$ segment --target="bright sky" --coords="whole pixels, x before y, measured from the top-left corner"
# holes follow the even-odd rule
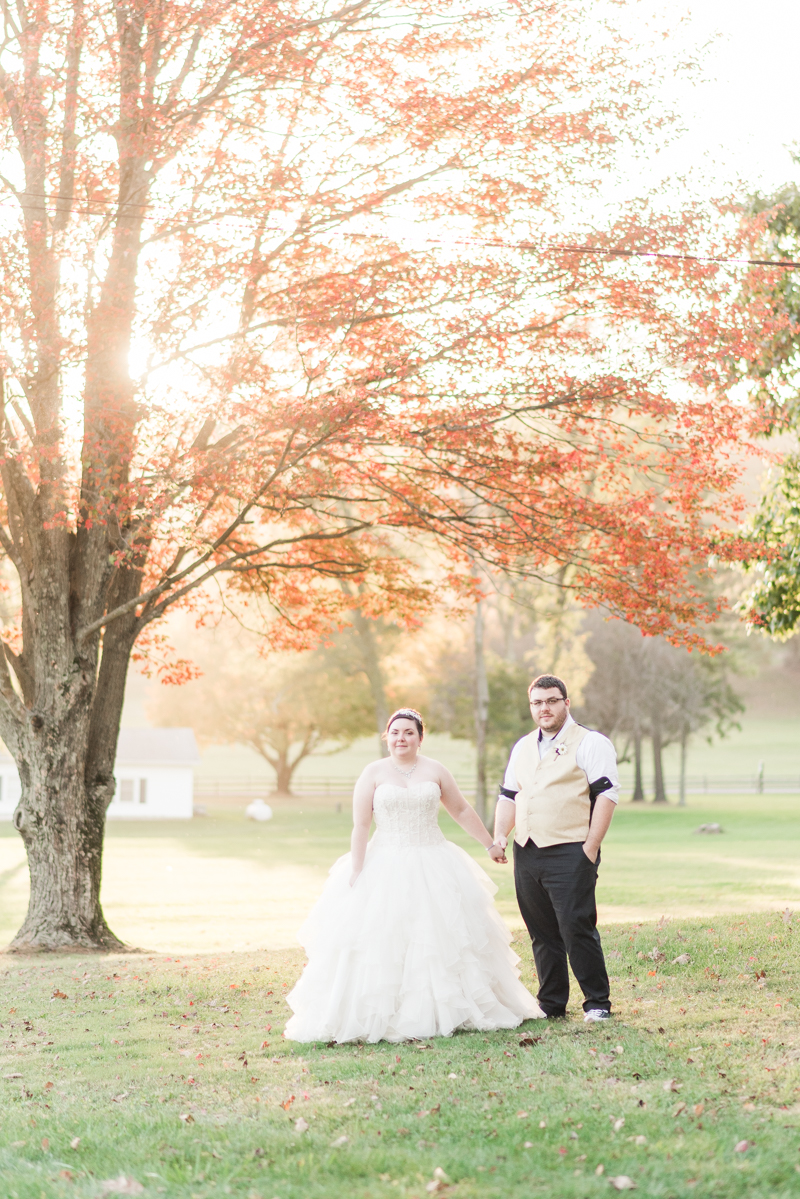
[[[708,51],[703,82],[682,91],[678,100],[688,129],[676,156],[679,161],[698,164],[705,155],[715,178],[728,183],[742,177],[753,190],[771,191],[792,178],[800,179],[800,168],[792,166],[787,147],[800,144],[800,109],[797,104],[800,45],[800,2],[794,0],[663,0],[652,7],[677,20],[688,13],[694,45],[703,45],[717,34],[721,35]]]

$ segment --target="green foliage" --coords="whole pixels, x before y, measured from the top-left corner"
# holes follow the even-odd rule
[[[797,1194],[800,977],[793,924],[765,915],[604,927],[616,1015],[611,1026],[585,1026],[577,1016],[562,1024],[528,1023],[522,1031],[467,1033],[417,1044],[362,1046],[294,1045],[281,1040],[287,1010],[283,997],[301,969],[299,953],[263,952],[175,958],[148,956],[9,961],[2,980],[4,1019],[4,1116],[0,1137],[3,1195],[13,1199],[97,1199],[104,1181],[126,1175],[143,1185],[143,1194],[178,1199],[326,1199],[423,1197],[442,1171],[439,1194],[459,1199],[590,1199],[613,1194],[609,1179],[629,1176],[641,1195],[787,1199]],[[526,982],[531,980],[530,948],[518,940]]]
[[[757,580],[746,602],[749,617],[773,637],[784,639],[794,634],[800,626],[800,453],[786,455],[774,485],[764,498],[754,520],[754,534],[770,554],[757,568]]]
[[[761,340],[758,356],[748,364],[748,374],[764,383],[760,397],[775,428],[794,427],[798,418],[798,394],[800,363],[800,273],[795,270],[781,271],[766,293],[761,278],[764,271],[753,272],[748,294],[755,300],[766,299],[775,319]],[[750,204],[753,216],[768,214],[766,230],[761,247],[766,257],[796,259],[800,241],[800,189],[791,183],[769,197],[756,196]],[[788,385],[788,393],[780,399],[775,389],[778,384]]]
[[[489,700],[487,731],[487,776],[499,782],[513,744],[532,729],[527,696],[530,672],[522,663],[510,661],[491,653],[486,653],[486,666]],[[474,708],[475,669],[473,656],[465,650],[448,650],[441,655],[437,662],[431,687],[429,710],[431,732],[441,732],[476,743]]]
[[[797,451],[788,453],[773,475],[753,522],[753,534],[766,553],[750,567],[756,574],[755,584],[741,606],[750,620],[775,638],[782,639],[792,635],[800,626],[800,455]],[[783,270],[766,291],[755,271],[747,293],[754,304],[765,305],[772,319],[759,340],[757,353],[747,365],[747,373],[755,382],[755,399],[768,432],[800,435],[800,270]],[[800,258],[800,189],[792,183],[770,197],[756,197],[751,203],[752,214],[768,216],[762,248],[767,256]]]

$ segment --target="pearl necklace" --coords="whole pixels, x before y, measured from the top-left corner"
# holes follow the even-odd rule
[[[417,760],[409,771],[404,770],[393,761],[391,763],[393,769],[394,769],[408,779],[413,774],[417,767],[418,763]]]

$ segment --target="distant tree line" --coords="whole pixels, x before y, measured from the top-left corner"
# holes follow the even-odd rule
[[[728,654],[710,657],[673,646],[660,637],[646,637],[635,627],[619,620],[605,621],[595,612],[587,620],[590,630],[586,648],[594,669],[584,689],[583,702],[577,713],[582,722],[599,729],[615,741],[620,759],[634,761],[633,801],[644,801],[643,770],[644,743],[649,741],[653,759],[654,802],[667,802],[662,752],[669,744],[680,744],[680,803],[685,801],[687,748],[692,735],[724,736],[737,725],[736,718],[745,708],[730,681],[731,668]]]

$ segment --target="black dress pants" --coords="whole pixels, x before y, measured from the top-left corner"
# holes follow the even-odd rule
[[[598,931],[595,892],[599,860],[593,864],[583,851],[582,843],[564,843],[540,849],[530,839],[523,847],[514,842],[514,865],[516,892],[520,911],[531,938],[539,986],[537,1000],[548,1017],[565,1014],[569,994],[568,961],[584,995],[583,1011],[594,1009],[610,1010],[609,981]]]

